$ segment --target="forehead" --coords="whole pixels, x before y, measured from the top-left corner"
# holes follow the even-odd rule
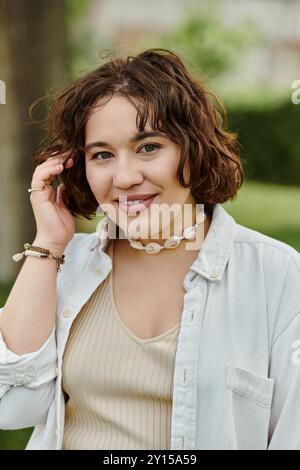
[[[116,132],[119,134],[135,134],[137,130],[136,123],[137,110],[133,104],[127,99],[121,96],[114,96],[110,99],[106,99],[95,103],[93,110],[86,124],[86,137],[96,137],[113,136]],[[145,130],[151,130],[151,129],[148,119],[145,126]],[[138,106],[138,101],[134,99],[133,100]]]

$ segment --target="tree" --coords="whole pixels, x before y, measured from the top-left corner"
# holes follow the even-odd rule
[[[0,79],[6,83],[6,104],[0,104],[0,140],[1,144],[0,175],[0,282],[14,279],[20,267],[13,262],[11,257],[14,253],[22,251],[24,242],[33,242],[36,229],[27,189],[30,185],[33,171],[32,157],[44,135],[30,124],[29,108],[34,101],[46,95],[53,85],[66,80],[70,66],[70,52],[67,25],[68,3],[64,0],[0,0]],[[45,110],[46,102],[38,109]]]
[[[142,40],[138,45],[139,49],[150,47],[160,47],[163,43],[163,47],[170,49],[180,55],[193,73],[207,80],[211,80],[219,76],[224,72],[231,70],[238,64],[241,57],[245,50],[256,43],[261,40],[261,35],[255,24],[250,20],[245,20],[238,25],[233,26],[229,26],[224,23],[218,10],[218,5],[212,1],[212,4],[202,4],[198,6],[187,10],[183,18],[174,26],[169,30],[161,34],[149,35]]]

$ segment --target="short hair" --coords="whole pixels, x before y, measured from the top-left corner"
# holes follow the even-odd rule
[[[73,216],[81,216],[87,219],[93,218],[96,214],[98,203],[88,184],[85,171],[85,125],[93,110],[94,105],[100,100],[118,95],[127,98],[137,110],[136,126],[139,132],[143,131],[148,118],[151,129],[161,131],[180,146],[180,159],[177,171],[177,179],[184,188],[189,187],[196,203],[202,203],[211,214],[215,203],[222,203],[234,198],[244,179],[244,173],[239,152],[240,147],[236,134],[228,131],[226,110],[221,100],[213,93],[207,90],[202,81],[191,75],[178,55],[168,49],[152,48],[133,56],[111,58],[105,63],[69,84],[52,103],[46,119],[47,138],[51,140],[39,150],[33,158],[36,165],[43,162],[55,151],[72,151],[74,163],[70,170],[63,170],[61,177],[65,185],[64,201]],[[190,166],[190,181],[184,181],[184,170],[187,160]],[[138,106],[133,99],[138,100]]]

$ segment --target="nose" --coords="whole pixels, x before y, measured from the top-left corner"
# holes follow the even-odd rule
[[[119,156],[119,157],[115,159],[114,172],[113,181],[113,185],[117,188],[125,189],[135,185],[138,185],[142,183],[144,179],[141,169],[139,167],[138,162],[136,162],[128,155]]]

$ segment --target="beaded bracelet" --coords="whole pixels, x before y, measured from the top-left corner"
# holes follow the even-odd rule
[[[24,256],[43,257],[54,259],[57,261],[58,268],[57,269],[58,272],[61,271],[60,264],[64,264],[65,258],[65,257],[64,253],[61,257],[53,255],[48,249],[46,249],[36,246],[30,245],[29,243],[25,243],[24,245],[24,249],[26,249],[21,253],[17,253],[11,257],[16,262],[20,261]]]

